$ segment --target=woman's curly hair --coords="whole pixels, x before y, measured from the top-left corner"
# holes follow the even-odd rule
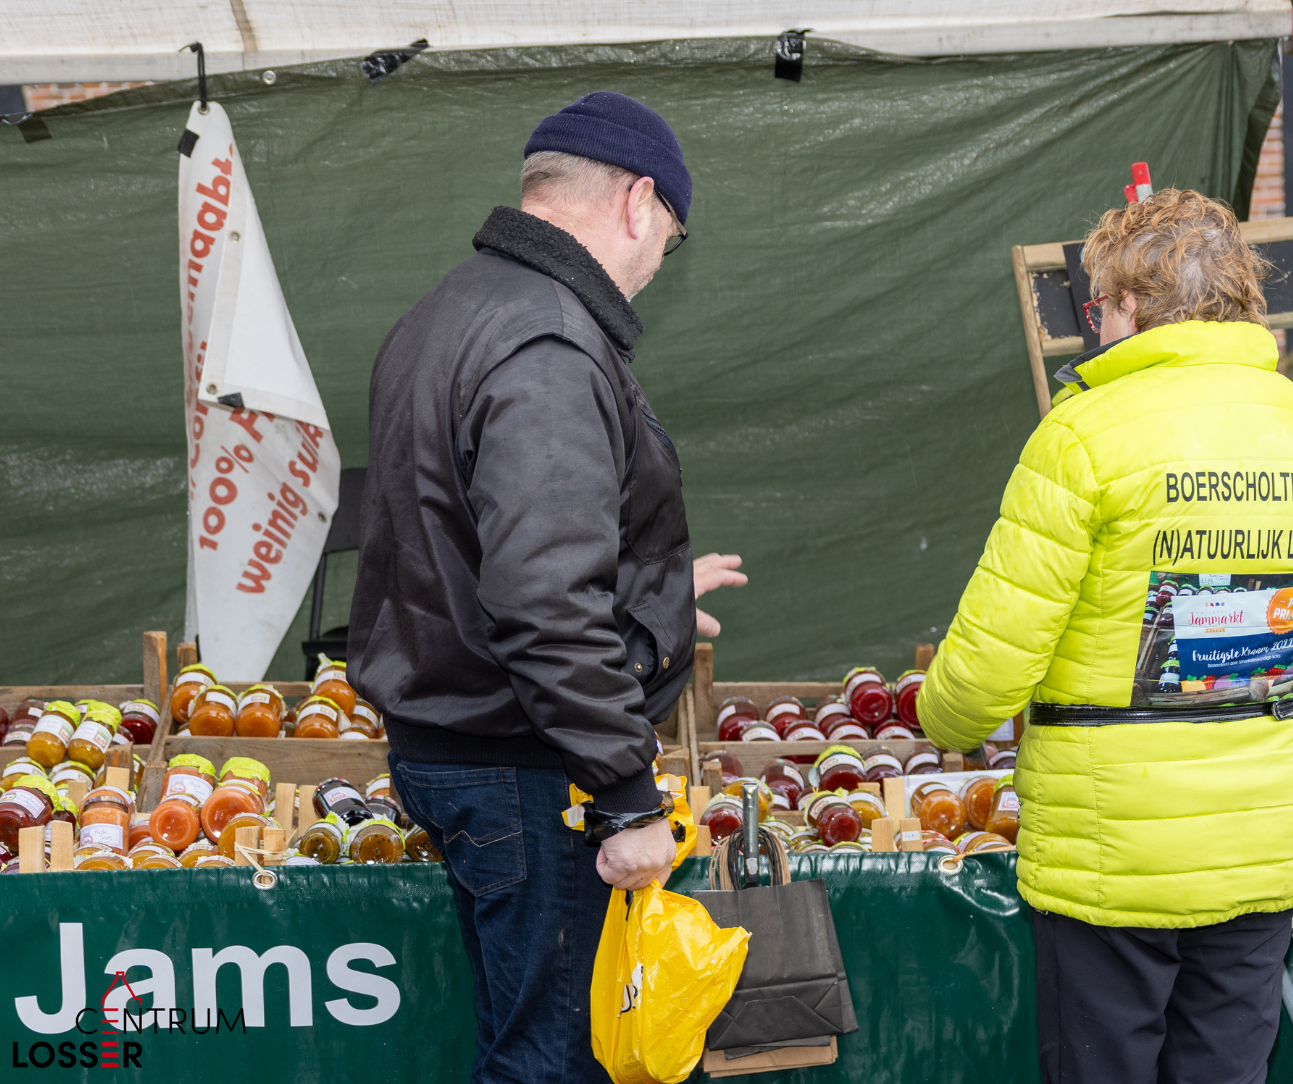
[[[1228,206],[1192,190],[1167,188],[1140,202],[1107,211],[1085,240],[1081,260],[1091,279],[1092,296],[1106,295],[1119,304],[1128,292],[1138,299],[1133,319],[1139,331],[1186,320],[1247,321],[1266,327],[1266,302],[1259,282],[1270,273],[1270,264],[1250,248],[1240,235],[1237,218]]]

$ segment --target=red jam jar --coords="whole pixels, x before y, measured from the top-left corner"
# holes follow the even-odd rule
[[[799,798],[806,788],[804,776],[797,765],[784,758],[776,758],[766,764],[760,777],[773,793],[773,809],[796,810]]]
[[[902,764],[891,754],[881,752],[873,754],[865,758],[862,762],[865,773],[863,781],[875,783],[885,778],[896,778],[902,776]]]
[[[726,785],[735,779],[745,775],[741,762],[735,755],[725,750],[706,754],[702,758],[703,763],[716,760],[720,763],[722,785]]]
[[[12,854],[17,854],[20,829],[43,826],[51,821],[54,810],[53,801],[48,792],[53,792],[52,786],[47,779],[33,775],[20,776],[18,782],[0,797],[0,844]]]
[[[824,730],[829,726],[832,720],[841,715],[847,718],[851,718],[851,710],[841,694],[828,694],[819,701],[813,716],[814,722]]]
[[[772,724],[779,734],[783,736],[788,726],[794,721],[806,719],[807,713],[803,703],[799,698],[787,695],[772,700],[764,717],[766,721]]]
[[[119,708],[122,717],[118,729],[129,735],[131,742],[141,745],[150,745],[160,721],[160,712],[157,706],[147,699],[123,702]]]
[[[757,708],[753,701],[743,696],[729,697],[721,703],[717,716],[716,723],[719,741],[735,741],[740,739],[741,733],[748,723],[758,719],[759,715]]]
[[[852,747],[841,745],[834,745],[827,748],[817,759],[815,763],[818,774],[818,790],[823,791],[833,791],[842,788],[847,792],[856,790],[861,782],[874,782],[866,777],[866,768],[863,759]]]
[[[773,725],[764,721],[756,720],[747,724],[741,734],[740,741],[745,742],[772,741],[774,742],[782,740]]]
[[[990,770],[1013,770],[1016,762],[1016,751],[1012,749],[1002,749],[989,757],[987,763]]]
[[[820,792],[814,795],[805,812],[805,819],[817,832],[823,843],[830,846],[843,842],[858,841],[863,829],[862,817],[845,797],[836,794]]]
[[[897,716],[900,721],[909,727],[918,727],[919,723],[916,708],[917,697],[926,675],[924,670],[909,670],[902,674],[894,684],[894,703]]]
[[[908,775],[936,774],[942,772],[941,758],[937,752],[930,750],[923,750],[912,754],[905,762],[903,768],[903,774]]]
[[[871,732],[867,727],[853,719],[849,714],[829,716],[823,730],[827,740],[836,741],[864,741],[871,740]]]
[[[711,800],[702,814],[699,823],[708,826],[713,840],[718,842],[734,832],[740,831],[743,826],[743,808],[741,800],[724,795]]]
[[[916,735],[909,727],[897,722],[890,721],[877,728],[875,732],[876,741],[916,741]]]
[[[849,704],[854,717],[865,724],[874,725],[888,719],[893,709],[893,698],[888,686],[879,671],[871,667],[856,667],[847,674],[844,681],[844,695]]]

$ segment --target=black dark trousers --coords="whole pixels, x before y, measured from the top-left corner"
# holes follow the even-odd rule
[[[1159,929],[1097,926],[1052,913],[1032,911],[1037,963],[1037,1008],[1042,1084],[1252,1084],[1266,1080],[1267,1060],[1278,1032],[1283,961],[1290,944],[1290,912],[1245,915],[1227,922],[1191,929]]]

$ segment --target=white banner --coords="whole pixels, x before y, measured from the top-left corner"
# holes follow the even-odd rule
[[[186,635],[200,637],[201,658],[223,682],[261,680],[313,577],[338,499],[340,461],[325,412],[285,302],[226,113],[214,102],[205,114],[193,104],[179,160],[179,242],[189,480],[189,554]]]

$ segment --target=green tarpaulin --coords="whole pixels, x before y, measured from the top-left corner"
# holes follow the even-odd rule
[[[622,90],[652,104],[677,129],[696,182],[689,241],[637,300],[646,328],[634,368],[680,448],[694,547],[742,553],[752,585],[705,601],[724,624],[717,669],[724,678],[835,678],[860,661],[900,672],[915,641],[939,638],[983,546],[1008,474],[1037,418],[1011,270],[1010,245],[1074,238],[1121,197],[1131,161],[1149,161],[1156,184],[1195,187],[1246,207],[1258,147],[1276,101],[1272,41],[1113,49],[923,61],[881,56],[814,40],[801,83],[773,79],[769,39],[424,54],[376,86],[350,61],[279,70],[272,86],[254,72],[212,78],[212,93],[228,109],[288,302],[348,466],[366,462],[366,387],[372,359],[390,324],[471,250],[470,239],[493,205],[516,202],[521,149],[537,120],[593,88]],[[196,87],[192,82],[150,86],[44,114],[44,128],[0,126],[0,368],[6,404],[0,439],[0,682],[137,680],[140,630],[182,631],[185,564],[185,483],[176,232],[176,145]],[[352,574],[338,561],[323,626],[344,623]],[[300,673],[301,614],[269,672],[279,679]]]

